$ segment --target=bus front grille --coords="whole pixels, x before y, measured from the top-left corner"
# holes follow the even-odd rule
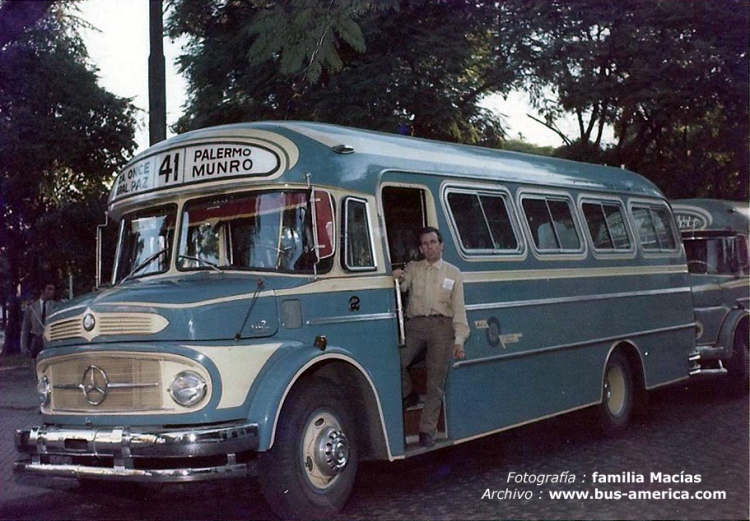
[[[49,324],[45,332],[47,341],[58,341],[76,338],[82,338],[88,341],[101,336],[127,335],[134,336],[139,336],[156,334],[166,328],[168,324],[167,319],[156,313],[135,313],[129,312],[101,313],[88,311],[75,317],[59,320]],[[89,321],[89,329],[84,328],[84,322],[87,317]]]
[[[163,407],[164,393],[162,382],[161,361],[155,358],[108,356],[99,356],[69,358],[49,365],[45,373],[52,386],[50,413],[82,413],[89,412],[104,413],[139,412],[159,410]]]

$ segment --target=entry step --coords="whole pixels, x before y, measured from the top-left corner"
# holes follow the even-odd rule
[[[448,438],[444,438],[445,434],[439,431],[435,439],[435,445],[432,447],[422,447],[419,443],[419,439],[418,435],[410,435],[406,437],[406,456],[409,457],[429,452],[452,445],[453,441]]]

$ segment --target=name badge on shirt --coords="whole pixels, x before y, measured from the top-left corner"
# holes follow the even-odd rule
[[[445,279],[444,279],[442,287],[447,290],[452,290],[454,286],[455,282],[454,280],[447,278]]]

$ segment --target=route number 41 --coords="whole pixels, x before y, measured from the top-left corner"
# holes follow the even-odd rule
[[[159,177],[164,177],[163,181],[164,185],[170,183],[170,177],[173,174],[172,182],[177,182],[178,180],[180,157],[180,153],[174,153],[174,162],[172,162],[172,154],[167,154],[164,158],[159,168]]]

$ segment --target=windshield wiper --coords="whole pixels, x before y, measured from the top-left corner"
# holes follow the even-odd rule
[[[160,256],[167,252],[167,247],[153,254],[140,263],[127,275],[119,282],[122,283],[126,281],[130,278],[135,274],[143,269],[152,263],[156,259]]]
[[[208,260],[193,256],[183,255],[178,255],[178,260],[182,259],[191,260],[204,264],[208,266],[219,273],[223,273],[223,270],[216,264]]]

